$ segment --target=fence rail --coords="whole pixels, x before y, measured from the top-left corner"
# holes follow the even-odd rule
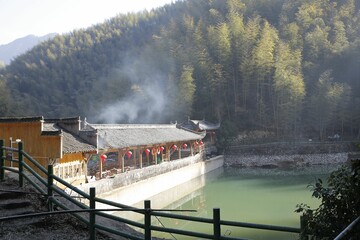
[[[294,233],[301,233],[301,229],[287,227],[247,223],[220,220],[220,209],[216,208],[213,209],[213,218],[203,218],[170,213],[168,212],[176,212],[176,210],[167,210],[152,209],[150,201],[144,201],[144,208],[141,209],[110,201],[96,197],[95,188],[90,188],[89,194],[82,191],[60,178],[53,174],[53,166],[49,165],[47,169],[42,166],[27,153],[23,149],[23,143],[20,142],[17,149],[5,147],[3,140],[0,140],[0,181],[4,181],[5,174],[5,170],[11,171],[17,173],[19,177],[19,186],[23,188],[24,182],[24,178],[40,193],[47,196],[48,200],[48,214],[71,214],[89,226],[89,237],[91,240],[96,239],[96,231],[103,231],[130,239],[141,240],[141,239],[150,240],[154,231],[185,236],[189,236],[207,239],[217,239],[238,240],[242,238],[223,236],[221,232],[221,226],[228,226],[261,229]],[[161,227],[152,225],[152,217],[160,217],[197,222],[207,224],[213,229],[212,233],[206,233],[196,232],[180,229],[168,228],[164,226]],[[144,222],[142,223],[105,213],[110,209],[113,211],[129,211],[144,215]],[[133,234],[121,231],[107,225],[112,221],[129,225],[143,230],[143,236],[139,238],[139,234]],[[85,199],[89,204],[87,205],[70,196],[63,190],[54,185],[55,181],[70,189],[78,194],[80,198]],[[7,159],[4,155],[4,151],[12,151],[18,153],[18,159]],[[12,168],[4,165],[6,160],[18,163],[18,168]],[[96,209],[96,203],[102,203],[111,207],[108,209]],[[24,215],[22,216],[12,216],[15,217],[28,217],[31,215]],[[8,218],[0,218],[0,221],[4,221]],[[195,211],[193,210],[177,210],[178,211]],[[32,167],[27,163],[32,163]]]

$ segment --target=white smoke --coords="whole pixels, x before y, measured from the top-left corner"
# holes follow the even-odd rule
[[[161,116],[165,109],[165,97],[163,89],[158,82],[154,82],[151,84],[147,84],[139,88],[141,92],[139,92],[128,96],[124,99],[115,101],[115,102],[104,107],[100,112],[97,120],[106,123],[148,123],[161,121],[162,117]]]
[[[162,73],[159,69],[158,62],[154,62],[151,56],[153,56],[153,50],[147,50],[147,51],[136,57],[127,54],[123,62],[122,67],[118,68],[116,72],[120,73],[124,79],[124,75],[130,82],[132,91],[126,96],[120,99],[116,99],[111,103],[101,108],[100,112],[98,112],[96,119],[97,122],[110,123],[158,123],[164,121],[164,117],[167,105],[167,99],[170,94],[167,91],[166,83],[168,82],[166,78],[167,74]]]

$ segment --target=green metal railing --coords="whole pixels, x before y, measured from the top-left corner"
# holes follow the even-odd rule
[[[347,238],[349,233],[350,234],[355,228],[356,227],[360,224],[360,216],[358,217],[345,228],[334,240],[338,240],[345,239],[346,236]]]
[[[48,197],[48,212],[0,218],[0,222],[11,219],[18,218],[32,217],[42,215],[71,214],[89,226],[89,239],[96,239],[96,231],[103,231],[130,239],[141,240],[141,239],[150,240],[153,232],[160,232],[207,239],[216,239],[239,240],[239,238],[224,236],[221,233],[221,227],[226,226],[261,229],[265,230],[278,231],[301,234],[301,229],[297,228],[267,225],[220,220],[220,209],[216,208],[213,209],[213,218],[203,218],[171,213],[174,212],[195,211],[193,210],[168,210],[152,209],[150,201],[144,201],[144,208],[141,209],[110,201],[96,197],[95,188],[90,188],[89,195],[53,174],[53,166],[49,165],[47,170],[23,150],[23,143],[20,142],[17,149],[4,146],[4,141],[0,139],[0,181],[4,181],[5,174],[5,170],[17,173],[19,177],[19,186],[23,188],[24,182],[24,178],[40,193]],[[212,234],[189,231],[152,225],[152,217],[160,217],[208,224],[213,230]],[[144,215],[144,222],[142,223],[106,213],[108,211],[129,211]],[[143,233],[142,237],[116,229],[108,223],[115,222],[126,224],[136,228],[142,229]],[[89,204],[87,205],[70,196],[63,190],[54,185],[54,182],[60,183],[67,188],[78,194],[79,198],[85,199]],[[18,159],[7,159],[4,155],[4,151],[18,152]],[[5,160],[12,161],[18,163],[18,168],[14,168],[5,166]],[[111,207],[104,209],[96,209],[96,203],[107,205]],[[32,167],[27,163],[32,163]],[[36,172],[33,168],[37,169]]]

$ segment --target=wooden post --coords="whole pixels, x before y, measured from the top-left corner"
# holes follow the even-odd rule
[[[145,209],[144,216],[144,234],[145,240],[151,240],[151,205],[150,200],[145,200],[144,203],[144,211]]]
[[[220,216],[220,209],[218,208],[214,208],[213,211],[213,223],[214,239],[216,240],[221,239],[221,233]]]
[[[52,186],[53,188],[53,165],[48,165],[48,174],[47,189],[48,205],[48,211],[53,211],[53,202],[52,204],[53,191]]]
[[[2,140],[0,140],[0,181],[4,181],[5,171],[3,167],[4,167],[4,150],[3,152],[4,141]]]
[[[192,157],[194,154],[193,147],[193,143],[190,143],[190,153]]]
[[[95,226],[95,220],[96,216],[95,211],[91,211],[89,215],[89,230],[90,240],[94,240],[96,239]],[[89,207],[92,210],[96,209],[95,194],[95,189],[96,188],[92,187],[88,190],[90,191],[90,195],[89,202],[90,200]]]
[[[181,158],[182,144],[178,144],[178,159],[182,159]]]
[[[154,155],[155,161],[155,165],[159,164],[157,162],[157,150],[156,148]]]
[[[166,155],[167,161],[170,161],[170,148],[171,146],[166,145]]]
[[[119,168],[122,173],[122,150],[118,150],[118,170]]]
[[[146,155],[147,161],[147,166],[150,166],[150,158],[151,150],[150,153]]]
[[[142,160],[143,153],[143,149],[141,148],[137,151],[139,151],[139,158],[140,164],[139,162],[139,167],[142,168],[142,164],[143,158]]]
[[[103,165],[101,157],[100,158],[99,164],[100,164],[99,168],[100,174],[99,178],[102,179],[102,171]]]
[[[134,153],[133,152],[134,165],[136,166],[134,166],[136,169],[137,159],[137,149],[136,147],[133,151]]]
[[[122,168],[122,172],[126,171],[125,170],[124,163],[125,165],[124,154],[121,154]]]
[[[23,148],[23,144],[24,143],[20,142],[18,144],[18,155],[19,167],[18,165],[19,173],[19,187],[23,187],[23,173],[24,175],[23,170],[23,152],[22,154]]]

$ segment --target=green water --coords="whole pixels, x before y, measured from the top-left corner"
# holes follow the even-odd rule
[[[306,203],[315,209],[319,205],[319,201],[311,197],[311,192],[308,185],[314,183],[315,179],[320,178],[325,180],[331,171],[335,170],[338,166],[332,165],[330,166],[316,166],[297,169],[270,169],[254,168],[234,169],[230,168],[224,169],[219,169],[209,173],[200,180],[204,182],[203,187],[164,208],[169,209],[197,210],[197,213],[181,213],[185,215],[208,218],[212,218],[213,208],[220,208],[221,219],[225,220],[294,227],[299,227],[299,221],[300,215],[294,212],[298,203]],[[292,234],[272,231],[230,227],[222,226],[222,235],[250,239],[298,239],[297,234]],[[162,224],[168,227],[206,233],[212,233],[212,228],[210,224],[203,224],[180,220],[171,220],[163,218],[155,218],[153,224],[160,226]],[[195,239],[164,233],[154,233],[154,236],[163,237],[169,239]],[[187,184],[192,184],[191,181]]]

